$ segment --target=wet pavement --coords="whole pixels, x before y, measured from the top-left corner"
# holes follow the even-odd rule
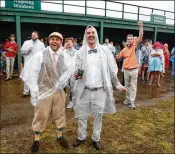
[[[23,98],[21,98],[21,97],[23,90],[23,82],[17,77],[13,77],[13,79],[9,81],[4,81],[5,77],[6,76],[0,76],[1,92],[1,143],[5,143],[9,138],[10,137],[16,133],[18,134],[22,133],[26,133],[27,136],[30,137],[31,129],[31,125],[33,117],[33,107],[29,102],[29,97]],[[174,96],[174,81],[172,77],[171,76],[170,70],[167,70],[164,78],[161,78],[161,83],[162,87],[158,88],[155,80],[151,87],[149,87],[147,82],[138,81],[138,86],[136,102],[136,107],[142,106],[145,105],[150,105],[154,104],[159,100],[163,98],[166,98],[170,96]],[[116,101],[117,111],[128,110],[130,109],[126,106],[122,104],[122,103],[125,97],[125,95],[119,91],[115,91],[114,94]],[[74,119],[74,114],[73,110],[69,109],[67,111],[66,109],[67,118],[67,122],[69,122]],[[119,76],[120,82],[122,76],[121,72],[119,72]],[[69,100],[67,98],[67,104]]]

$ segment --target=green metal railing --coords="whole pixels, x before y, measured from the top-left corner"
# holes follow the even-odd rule
[[[155,12],[153,11],[160,11],[164,14],[161,15],[165,15],[167,20],[171,21],[172,25],[174,24],[174,18],[168,17],[167,18],[167,13],[172,14],[172,16],[174,16],[174,12],[170,11],[163,10],[140,6],[130,4],[120,3],[122,2],[117,2],[110,0],[100,1],[105,3],[105,7],[103,8],[96,7],[92,7],[87,5],[87,0],[84,1],[84,6],[80,5],[70,4],[65,4],[65,0],[54,2],[47,1],[41,0],[42,4],[43,3],[53,4],[62,5],[62,11],[59,12],[65,13],[69,13],[65,11],[65,6],[72,6],[78,8],[84,8],[84,12],[80,14],[91,15],[93,15],[88,13],[88,9],[102,10],[104,14],[99,16],[109,17],[109,18],[111,17],[107,15],[108,11],[116,12],[120,12],[122,14],[121,17],[117,17],[115,18],[127,19],[129,19],[124,16],[127,14],[133,15],[137,15],[137,19],[135,20],[142,20],[140,17],[150,17],[150,14],[153,13]],[[107,7],[108,3],[118,4],[122,5],[122,10],[112,9],[108,9]],[[137,8],[137,12],[131,12],[126,11],[125,6],[132,6]],[[149,14],[140,13],[142,8],[146,9],[151,10],[151,13]],[[145,21],[151,21],[149,20],[144,20]],[[130,20],[134,20],[136,19],[132,19]],[[98,1],[99,3],[101,2],[99,1]],[[92,0],[91,2],[93,2]],[[158,15],[160,15],[159,13]]]

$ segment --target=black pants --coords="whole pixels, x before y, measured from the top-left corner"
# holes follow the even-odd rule
[[[125,82],[124,75],[124,71],[123,74],[122,85],[125,86]]]

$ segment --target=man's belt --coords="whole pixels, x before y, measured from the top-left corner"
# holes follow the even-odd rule
[[[85,87],[85,89],[92,91],[98,91],[96,90],[100,89],[104,87],[99,87],[93,88]]]
[[[138,68],[137,66],[136,68],[132,68],[128,69],[128,68],[124,70],[133,70]]]

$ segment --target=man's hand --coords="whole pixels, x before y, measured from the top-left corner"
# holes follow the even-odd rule
[[[122,92],[127,92],[129,90],[127,88],[121,85],[120,85],[116,87],[116,89],[121,91]]]
[[[140,21],[138,21],[138,25],[139,27],[143,27],[143,23]]]
[[[37,99],[39,96],[39,91],[35,92],[31,92],[31,95],[33,99]]]
[[[7,48],[8,51],[13,52],[15,51],[10,48]]]
[[[38,101],[39,93],[40,92],[32,92],[31,90],[31,103],[36,105],[37,101]]]
[[[68,46],[68,43],[65,43],[64,48],[65,50]]]
[[[117,60],[121,59],[120,58],[119,54],[117,54],[116,57]]]
[[[74,73],[74,77],[76,81],[78,78],[78,71],[77,69]]]
[[[139,38],[142,39],[143,37],[143,23],[140,21],[138,21],[139,31]]]

